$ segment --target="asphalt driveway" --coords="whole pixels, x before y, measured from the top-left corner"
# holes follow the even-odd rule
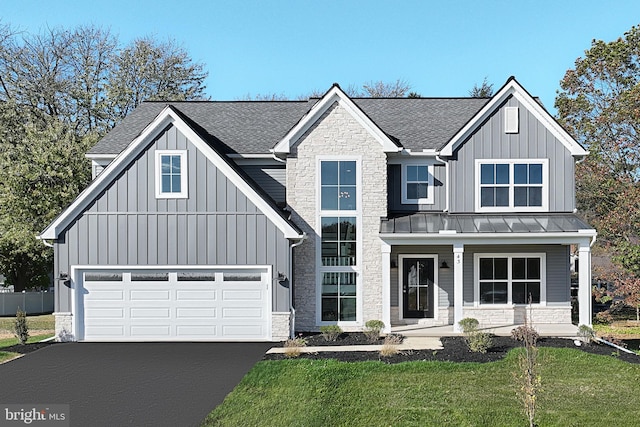
[[[220,403],[272,344],[265,343],[61,343],[52,345],[0,366],[0,403],[35,404],[69,404],[71,426],[198,426],[208,413]]]

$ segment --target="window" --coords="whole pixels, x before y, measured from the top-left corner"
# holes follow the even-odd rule
[[[515,160],[491,161],[477,160],[478,181],[477,210],[482,211],[503,211],[507,210],[520,211],[544,211],[548,209],[547,160]]]
[[[518,254],[516,255],[476,255],[477,293],[477,300],[479,304],[528,304],[531,297],[531,303],[539,303],[544,300],[544,284],[543,280],[544,254]]]
[[[322,275],[322,321],[356,321],[356,304],[357,298],[356,273],[352,272],[324,272]]]
[[[402,166],[402,203],[409,204],[433,204],[433,165],[423,164],[406,164]]]
[[[187,198],[187,161],[187,151],[156,151],[156,196],[159,198]]]
[[[359,160],[320,160],[318,167],[320,177],[318,220],[318,230],[319,240],[317,248],[318,256],[317,268],[318,294],[318,323],[357,322],[359,257],[358,252],[361,242],[358,231],[362,213],[358,212]]]

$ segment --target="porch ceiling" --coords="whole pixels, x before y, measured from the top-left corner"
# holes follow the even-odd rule
[[[454,233],[459,234],[492,233],[576,233],[582,230],[590,230],[594,229],[574,214],[473,214],[422,213],[395,215],[381,220],[380,234],[431,234]]]

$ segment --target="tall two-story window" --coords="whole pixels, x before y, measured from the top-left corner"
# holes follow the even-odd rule
[[[187,189],[187,150],[158,150],[156,153],[156,162],[155,167],[156,171],[155,178],[156,198],[186,198],[188,194]]]
[[[505,211],[548,211],[548,159],[540,160],[476,160],[476,183],[477,181],[476,206],[478,211],[500,212]]]
[[[360,218],[358,203],[358,160],[321,160],[319,165],[320,173],[320,216],[319,280],[320,284],[320,322],[352,322],[357,320],[357,278],[359,269],[358,248],[361,240],[358,229]]]

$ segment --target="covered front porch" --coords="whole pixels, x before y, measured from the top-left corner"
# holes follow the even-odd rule
[[[424,326],[417,323],[412,325],[392,325],[391,329],[391,333],[398,334],[409,337],[437,337],[462,335],[462,332],[454,330],[453,325],[435,326]],[[543,323],[534,323],[530,326],[534,327],[540,336],[573,338],[578,336],[578,328],[576,325],[564,323],[553,324]],[[481,330],[498,336],[510,336],[512,330],[520,325],[513,324],[509,325],[498,325],[481,328]]]
[[[417,213],[382,220],[380,233],[383,274],[383,321],[394,331],[421,336],[439,336],[460,332],[458,322],[466,317],[473,317],[479,320],[481,328],[500,334],[510,334],[511,329],[527,320],[543,334],[574,336],[577,329],[571,322],[570,268],[571,247],[576,248],[579,260],[579,324],[591,326],[591,248],[596,236],[595,231],[573,214],[539,215],[465,215]]]

